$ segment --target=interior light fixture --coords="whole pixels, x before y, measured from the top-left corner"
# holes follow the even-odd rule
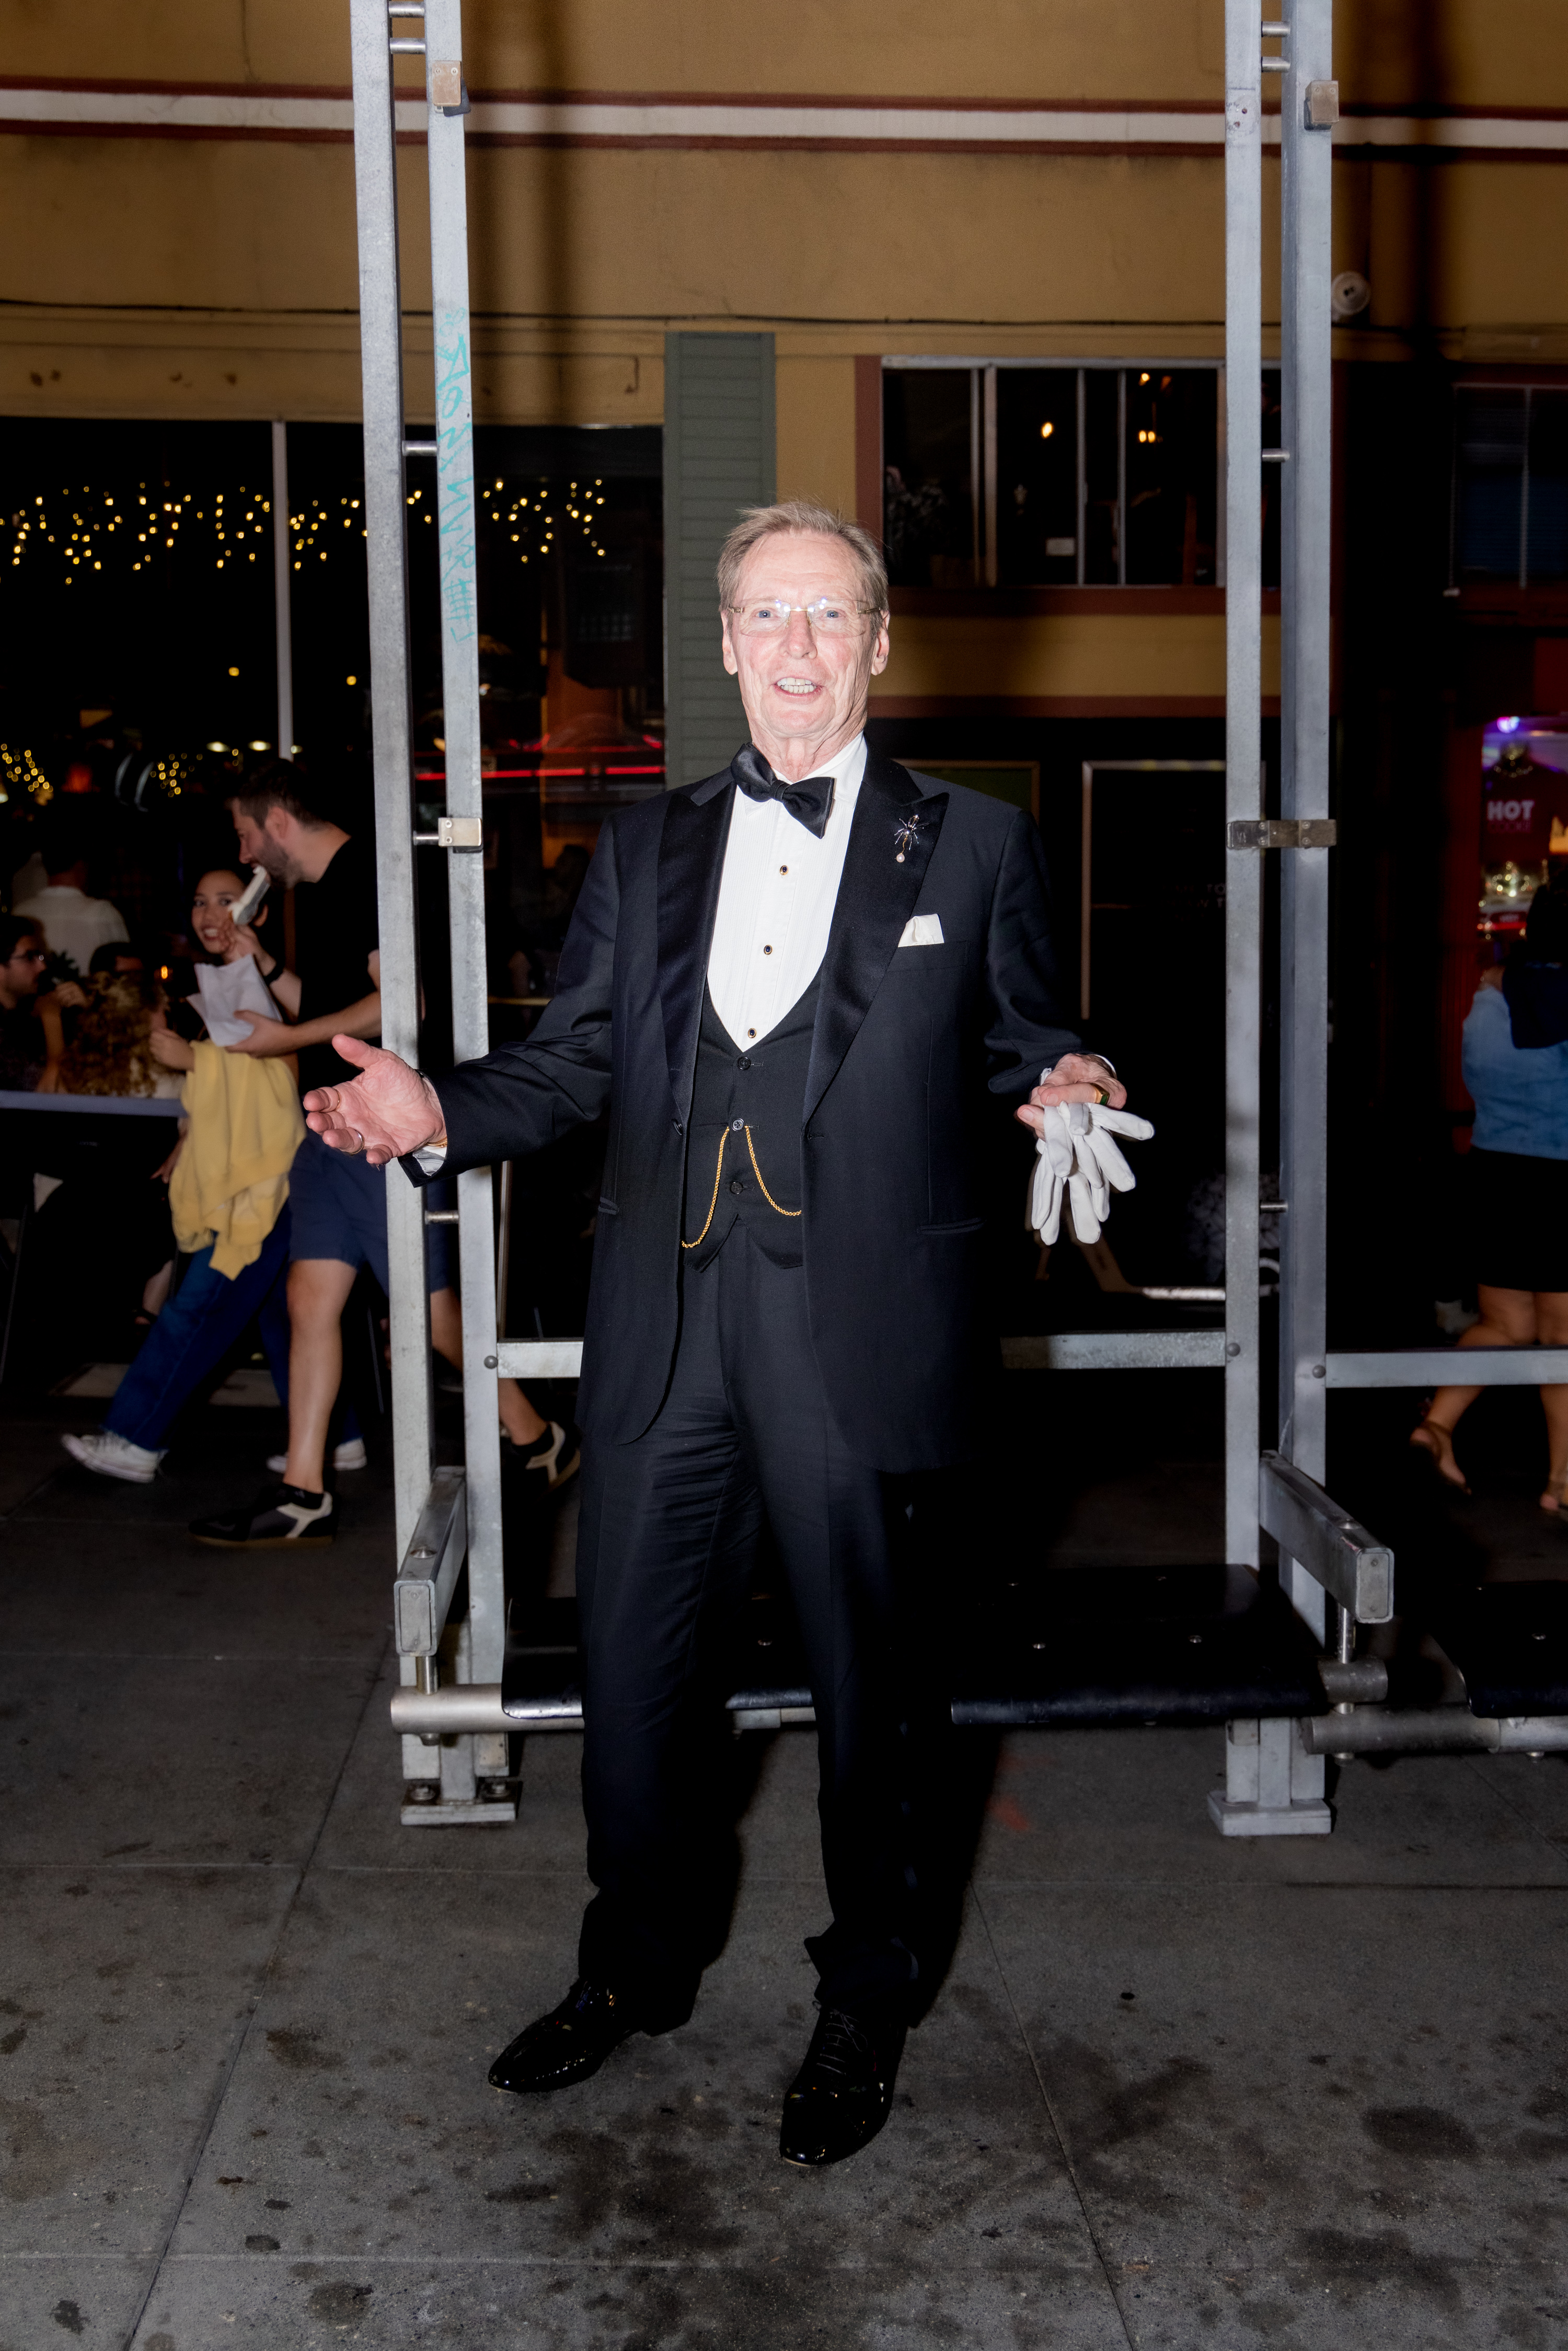
[[[346,684],[350,686],[353,686],[357,684],[358,681],[357,675],[350,674],[346,678]]]
[[[1055,426],[1051,421],[1045,421],[1040,427],[1040,435],[1042,439],[1048,439],[1053,435]]]

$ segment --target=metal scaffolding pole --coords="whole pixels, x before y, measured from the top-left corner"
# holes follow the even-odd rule
[[[1287,819],[1325,820],[1329,816],[1331,463],[1331,188],[1332,166],[1332,0],[1293,0],[1281,102],[1281,435],[1282,590],[1281,814]],[[1295,849],[1282,860],[1281,920],[1281,1191],[1287,1207],[1282,1218],[1279,1368],[1281,1454],[1321,1483],[1326,1468],[1326,1249],[1329,849]],[[1321,1639],[1324,1630],[1323,1590],[1299,1563],[1289,1563],[1290,1589],[1294,1605]]]
[[[1227,820],[1226,900],[1226,1558],[1234,1564],[1259,1563],[1259,1252],[1260,980],[1263,902],[1262,860],[1256,843],[1238,847],[1236,829],[1261,819],[1260,705],[1261,527],[1260,490],[1261,262],[1261,120],[1260,11],[1258,0],[1226,0],[1226,142],[1225,146],[1227,669],[1226,690]]]
[[[437,496],[454,1054],[458,1062],[482,1057],[490,1050],[486,947],[471,351],[461,0],[425,0]],[[505,1643],[499,1439],[496,1404],[497,1330],[492,1174],[487,1166],[458,1176],[469,1594],[467,1679],[499,1680]],[[473,1774],[503,1778],[507,1769],[507,1740],[503,1734],[476,1740],[465,1791],[458,1791],[444,1753],[443,1796],[474,1795]]]
[[[472,413],[460,0],[350,0],[361,287],[366,505],[383,1043],[417,1064],[419,1006],[408,611],[405,457],[436,460],[447,811],[428,841],[448,854],[455,1055],[462,1061],[487,1051]],[[490,1171],[458,1176],[465,1342],[465,1469],[434,1474],[425,1235],[426,1196],[392,1172],[387,1182],[398,1581],[439,1583],[444,1598],[407,1636],[398,1614],[402,1684],[434,1688],[443,1636],[458,1681],[499,1678],[505,1635],[496,1370],[495,1282]],[[425,57],[435,371],[436,439],[407,441],[403,415],[392,72],[394,53]],[[505,1733],[404,1741],[405,1821],[500,1822],[514,1817]],[[467,1565],[468,1613],[448,1631],[444,1615],[463,1565]],[[423,19],[424,37],[398,24]]]
[[[272,498],[277,705],[276,747],[278,758],[290,758],[294,748],[294,706],[290,586],[291,544],[287,473],[287,425],[284,420],[273,420],[271,433]]]
[[[402,379],[392,58],[387,0],[350,0],[356,195],[359,248],[371,690],[375,793],[382,1043],[412,1062],[417,1061],[420,991],[413,884],[412,723],[408,627]],[[395,1522],[400,1556],[411,1541],[432,1481],[432,1395],[422,1195],[400,1177],[387,1184]]]

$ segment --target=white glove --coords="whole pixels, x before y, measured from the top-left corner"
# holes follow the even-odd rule
[[[1151,1138],[1155,1131],[1150,1122],[1129,1113],[1078,1102],[1044,1107],[1028,1220],[1044,1245],[1052,1246],[1059,1238],[1063,1197],[1071,1195],[1073,1232],[1082,1243],[1096,1241],[1109,1212],[1111,1190],[1128,1191],[1135,1187],[1135,1178],[1114,1138],[1117,1134],[1138,1141]]]

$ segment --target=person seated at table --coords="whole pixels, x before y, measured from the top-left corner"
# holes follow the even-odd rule
[[[287,1175],[303,1129],[292,1057],[260,1062],[175,1034],[161,1013],[148,1034],[148,1050],[161,1071],[187,1073],[183,1137],[153,1177],[170,1185],[177,1240],[191,1260],[183,1281],[161,1310],[97,1432],[61,1437],[71,1457],[98,1474],[145,1485],[153,1479],[176,1415],[254,1319],[281,1399],[287,1404],[289,1336],[286,1290],[290,1234]],[[241,877],[227,868],[204,873],[194,893],[191,927],[213,961],[231,962],[250,954],[267,909],[259,909],[248,932],[237,932],[228,912],[245,888]],[[357,1427],[344,1430],[334,1461],[340,1470],[365,1466],[364,1441]]]
[[[65,1046],[63,1009],[86,1005],[86,993],[74,981],[42,989],[48,954],[39,926],[24,916],[0,915],[0,1091],[53,1092],[60,1090],[59,1074]]]

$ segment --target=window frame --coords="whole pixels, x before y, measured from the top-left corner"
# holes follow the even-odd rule
[[[1126,375],[1130,371],[1208,371],[1216,375],[1216,455],[1217,474],[1215,589],[1223,590],[1227,581],[1225,360],[1221,358],[1078,357],[1040,354],[1002,357],[922,354],[882,354],[881,372],[925,371],[970,371],[971,487],[974,588],[998,590],[998,480],[997,375],[1001,370],[1042,369],[1077,373],[1076,492],[1076,590],[1109,593],[1150,591],[1150,583],[1127,581]],[[1087,487],[1085,377],[1090,371],[1119,373],[1118,418],[1117,580],[1092,583],[1085,580]],[[883,410],[879,404],[878,431],[881,434]]]

